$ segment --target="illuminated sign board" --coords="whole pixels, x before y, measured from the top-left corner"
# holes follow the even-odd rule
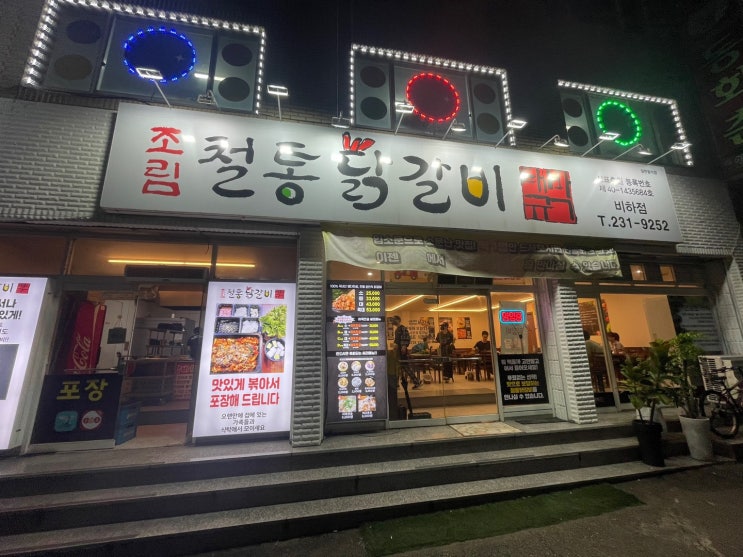
[[[193,433],[194,438],[255,435],[289,431],[292,404],[295,306],[296,284],[290,283],[211,282],[208,288],[197,391]]]
[[[520,325],[526,323],[526,312],[522,309],[501,309],[499,312],[499,320],[501,324],[518,324]]]
[[[47,283],[47,279],[39,278],[0,277],[0,450],[4,450],[20,444],[20,439],[14,438],[13,433],[19,429],[17,425],[19,405],[24,391],[29,360],[34,339],[41,306]]]
[[[677,242],[682,240],[668,181],[663,167],[597,159],[563,156],[478,145],[403,136],[369,130],[360,135],[336,128],[251,118],[247,138],[245,122],[233,116],[120,103],[101,196],[101,208],[112,211],[249,218],[267,220],[336,222],[445,229],[518,233],[593,237],[656,242]],[[377,263],[401,262],[396,244],[379,249]],[[447,262],[432,257],[431,261],[441,269]],[[469,246],[456,246],[455,252],[469,250]]]
[[[364,422],[385,419],[387,415],[387,385],[386,334],[383,284],[379,282],[332,281],[328,285],[328,305],[326,319],[326,350],[328,382],[327,397],[327,422],[332,423]]]
[[[75,443],[86,442],[89,448],[108,448],[113,447],[123,377],[116,373],[45,375],[31,442],[35,444]]]

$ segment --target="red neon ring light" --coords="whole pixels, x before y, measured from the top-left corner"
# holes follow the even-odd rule
[[[438,74],[428,72],[415,75],[408,81],[406,88],[406,99],[414,108],[413,113],[425,121],[443,123],[452,120],[460,110],[461,104],[461,98],[456,88],[449,80]],[[426,99],[422,95],[431,93],[431,87],[436,87],[437,102],[441,102],[442,97],[448,106],[436,107],[431,106],[421,109],[420,104],[426,104]],[[441,112],[437,113],[436,108],[444,108]]]

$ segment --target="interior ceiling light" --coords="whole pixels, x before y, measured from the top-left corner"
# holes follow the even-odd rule
[[[416,295],[418,296],[413,296],[393,307],[390,307],[385,310],[389,312],[394,311],[411,303],[423,297],[423,295]]]
[[[127,259],[116,259],[112,258],[107,260],[108,263],[117,264],[148,265],[177,266],[190,266],[211,267],[211,262],[199,261],[185,261],[163,260],[149,260]],[[216,266],[223,267],[255,268],[255,264],[243,263],[216,263]]]
[[[458,304],[465,301],[473,299],[478,297],[478,295],[472,295],[459,298],[452,301],[440,304],[433,310],[436,310],[449,307],[450,306]]]
[[[427,311],[436,312],[442,311],[451,312],[461,312],[468,313],[483,312],[487,311],[487,308],[465,309],[446,308],[445,310],[441,310],[438,308],[432,308]]]

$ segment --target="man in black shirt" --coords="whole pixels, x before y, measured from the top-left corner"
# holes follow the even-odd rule
[[[406,363],[401,363],[409,358],[409,347],[411,339],[409,331],[405,325],[403,325],[400,316],[396,315],[392,319],[392,324],[396,327],[394,335],[394,340],[395,350],[399,364],[400,373],[402,374],[402,380],[406,382],[409,377],[414,384],[413,389],[417,389],[421,386],[421,382]]]

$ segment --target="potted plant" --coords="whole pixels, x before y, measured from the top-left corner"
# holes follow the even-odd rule
[[[670,340],[671,369],[676,385],[675,399],[679,412],[679,420],[692,458],[699,460],[713,460],[712,442],[709,418],[704,416],[702,407],[704,390],[699,358],[704,352],[697,344],[700,334],[695,332],[683,332]]]
[[[642,461],[652,466],[664,466],[662,442],[662,425],[654,420],[659,405],[670,404],[674,401],[674,384],[675,376],[670,372],[672,359],[670,341],[656,340],[651,343],[648,357],[635,362],[628,358],[622,366],[623,379],[620,384],[629,394],[630,402],[637,411],[638,418],[633,421],[633,429],[638,438]],[[643,414],[643,408],[648,411]]]

